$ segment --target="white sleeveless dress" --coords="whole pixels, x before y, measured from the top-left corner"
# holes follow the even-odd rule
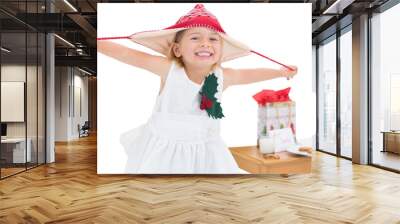
[[[201,110],[199,106],[200,102],[200,97],[199,92],[202,86],[190,80],[186,74],[184,69],[172,63],[162,91],[158,97],[152,114],[146,124],[125,133],[121,137],[121,143],[124,147],[128,157],[126,165],[126,173],[133,174],[239,174],[247,172],[240,169],[229,150],[220,136],[220,120],[216,119],[210,118],[205,110]],[[220,103],[221,101],[223,79],[222,69],[218,68],[214,72],[218,79],[218,90],[216,97]]]

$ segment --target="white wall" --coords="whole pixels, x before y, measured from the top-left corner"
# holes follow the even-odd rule
[[[71,67],[56,67],[55,96],[55,114],[56,126],[55,141],[67,141],[79,138],[78,128],[78,124],[83,125],[84,122],[88,120],[88,79],[83,73],[76,69]],[[75,106],[79,104],[78,91],[80,88],[82,111],[81,115],[78,108]]]
[[[68,83],[69,85],[68,76],[68,67],[56,67],[55,70],[55,141],[65,141],[68,139],[67,136],[67,126],[68,106]]]
[[[25,77],[26,79],[26,71],[28,76],[35,75],[36,77],[36,67],[30,66],[25,67],[25,65],[10,64],[6,65],[1,65],[1,81],[11,81],[26,82]],[[26,122],[7,122],[7,137],[25,137],[25,131]],[[28,135],[33,132],[32,129],[36,130],[36,124],[31,124],[31,122],[28,126]],[[36,89],[32,92],[28,92],[32,89],[28,88],[27,97],[36,97]],[[36,121],[36,113],[35,117],[31,117],[34,113],[28,113],[28,122]],[[29,103],[33,100],[27,98],[27,102]],[[32,77],[28,77],[28,80],[32,80]],[[30,105],[35,107],[37,107],[36,103],[35,105]],[[3,111],[7,108],[2,108]],[[32,107],[31,108],[28,110],[32,110]],[[36,85],[36,83],[33,84]]]
[[[71,131],[72,136],[75,138],[79,137],[78,129],[77,128],[78,124],[83,125],[85,121],[88,121],[88,77],[86,76],[84,77],[79,74],[83,74],[78,71],[79,70],[75,70],[74,81],[75,92],[74,93],[75,105],[74,107],[75,113],[73,113],[72,126],[73,127]],[[77,91],[78,90],[80,89],[80,98],[79,100],[78,95],[79,93]],[[79,112],[79,106],[82,111],[81,112],[80,114]],[[81,101],[80,103],[77,101]],[[79,72],[78,74],[75,73]]]

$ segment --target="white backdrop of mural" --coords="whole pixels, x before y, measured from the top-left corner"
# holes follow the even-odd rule
[[[257,140],[257,111],[258,107],[252,96],[263,89],[270,89],[277,90],[292,86],[291,98],[297,102],[296,114],[297,138],[304,144],[313,144],[315,133],[315,90],[313,86],[311,64],[311,4],[204,4],[206,8],[216,16],[227,34],[245,43],[255,50],[263,53],[279,61],[298,66],[299,72],[293,80],[288,81],[283,78],[246,85],[230,87],[224,92],[222,106],[225,116],[222,122],[222,136],[228,147],[248,145],[255,145]],[[119,140],[121,134],[141,124],[145,123],[151,114],[159,90],[160,82],[159,77],[141,69],[121,63],[102,54],[98,54],[98,173],[123,173],[126,161],[126,156]],[[140,31],[160,29],[167,27],[173,24],[184,14],[194,7],[194,4],[106,4],[98,4],[98,36],[125,36]],[[262,67],[279,68],[279,66],[256,55],[251,55],[222,64],[224,67],[241,68],[253,68]],[[157,54],[152,51],[128,40],[114,40],[119,43],[148,53]]]

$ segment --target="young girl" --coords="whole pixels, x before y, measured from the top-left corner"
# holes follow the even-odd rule
[[[231,86],[252,83],[280,77],[292,78],[297,72],[297,68],[285,66],[278,70],[265,68],[257,69],[233,69],[220,67],[222,62],[253,53],[247,46],[226,35],[215,16],[206,10],[202,4],[197,4],[189,13],[179,19],[176,24],[163,30],[141,32],[125,37],[99,38],[97,48],[99,52],[114,58],[122,62],[147,70],[159,76],[161,81],[160,90],[153,112],[147,123],[124,134],[120,139],[128,155],[126,173],[153,174],[157,173],[168,174],[229,174],[246,173],[239,168],[229,150],[220,136],[220,124],[219,119],[223,117],[223,111],[220,105],[222,91]],[[166,56],[156,56],[125,47],[106,40],[128,38]]]

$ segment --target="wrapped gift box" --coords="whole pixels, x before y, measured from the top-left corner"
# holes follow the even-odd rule
[[[289,98],[290,87],[285,89],[276,91],[272,90],[263,90],[252,97],[257,101],[258,105],[258,118],[257,133],[258,139],[265,137],[270,137],[268,133],[272,130],[286,128],[290,128],[295,136],[296,132],[296,125],[295,127],[296,119],[296,113],[295,115],[296,107],[296,103]]]

